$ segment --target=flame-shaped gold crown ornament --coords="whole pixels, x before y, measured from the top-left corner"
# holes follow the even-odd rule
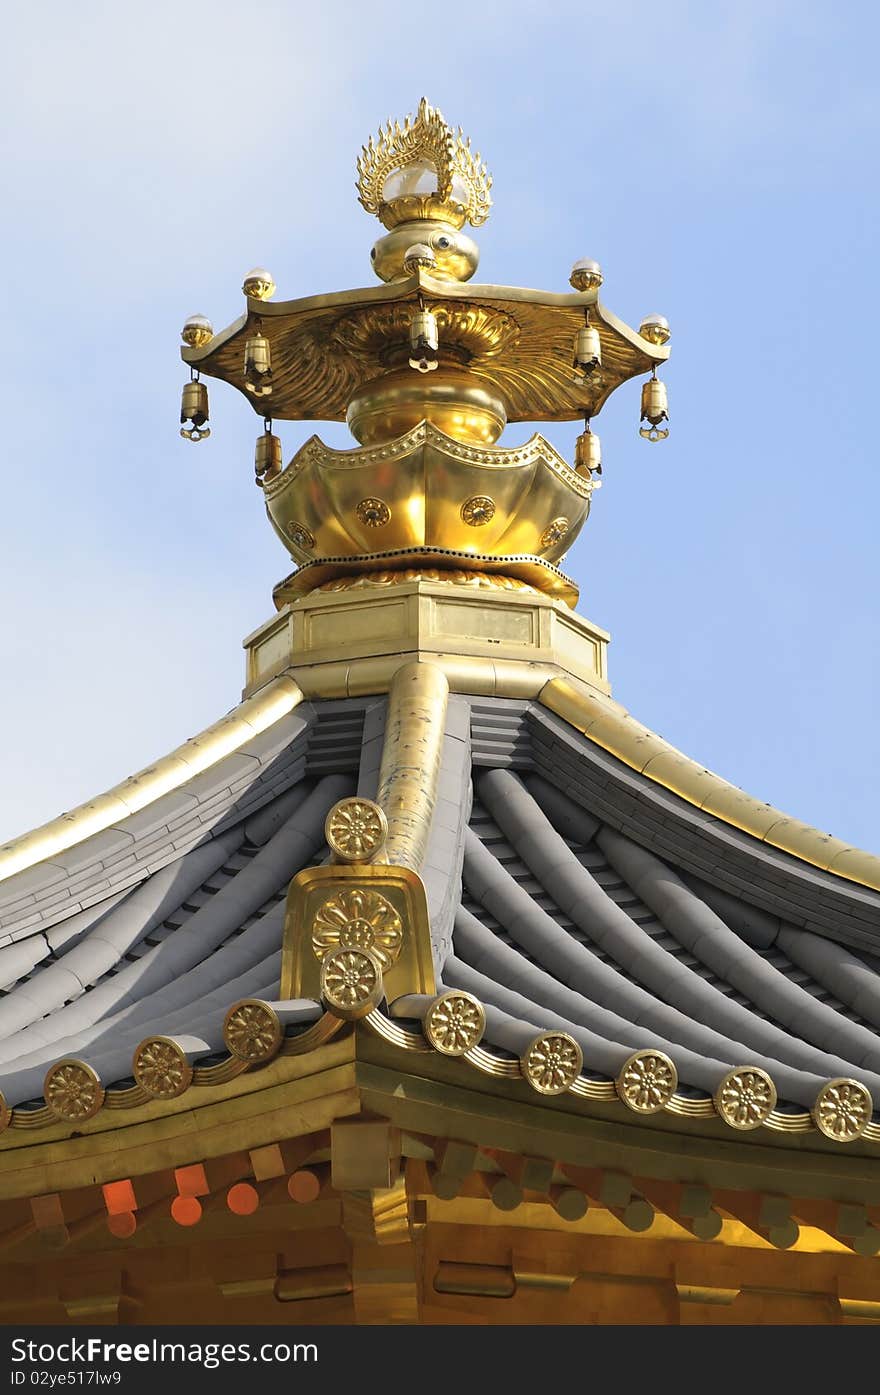
[[[417,566],[512,578],[573,604],[578,591],[556,567],[586,521],[601,471],[599,439],[590,424],[616,387],[637,374],[648,374],[641,400],[642,437],[658,441],[668,435],[666,394],[655,370],[668,356],[669,325],[661,315],[646,316],[637,332],[618,319],[597,299],[603,278],[598,262],[576,261],[564,293],[472,283],[479,249],[462,228],[484,223],[490,210],[490,175],[468,139],[423,98],[415,116],[388,123],[363,149],[357,164],[359,201],[387,229],[370,254],[379,285],[276,303],[274,277],[258,267],[244,277],[245,312],[216,335],[204,315],[191,316],[184,326],[182,356],[190,369],[181,415],[181,434],[194,441],[210,435],[206,375],[231,382],[265,421],[256,449],[256,474],[273,528],[299,567],[275,592],[279,605],[335,579]],[[572,467],[539,435],[514,448],[495,444],[507,422],[577,420],[584,420]],[[330,449],[313,435],[285,466],[275,421],[346,420],[359,445],[349,450]]]
[[[459,126],[457,133],[447,124],[441,112],[422,98],[415,118],[407,116],[403,123],[391,120],[363,148],[357,164],[359,200],[368,213],[376,215],[389,230],[415,218],[438,218],[460,227],[467,221],[477,227],[487,220],[491,206],[491,176]]]

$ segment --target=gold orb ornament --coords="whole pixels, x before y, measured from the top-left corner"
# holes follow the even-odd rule
[[[714,1100],[716,1109],[720,1117],[731,1127],[741,1131],[748,1131],[759,1127],[769,1116],[777,1102],[777,1091],[771,1077],[762,1069],[754,1066],[743,1066],[734,1069],[726,1074],[715,1091]]]
[[[213,328],[209,319],[201,314],[193,314],[186,320],[181,331],[181,338],[187,346],[198,349],[207,345],[213,337]]]
[[[162,1036],[146,1038],[137,1048],[134,1054],[132,1072],[135,1080],[150,1096],[157,1098],[174,1098],[182,1094],[192,1082],[193,1069],[184,1052],[173,1039]]]
[[[817,1128],[828,1138],[838,1142],[851,1142],[861,1136],[871,1119],[873,1105],[870,1093],[864,1085],[850,1078],[837,1078],[827,1083],[820,1091],[812,1108],[812,1116]]]
[[[104,1089],[96,1072],[85,1062],[68,1058],[58,1062],[49,1069],[44,1080],[44,1097],[47,1105],[56,1116],[68,1122],[84,1122],[99,1112],[104,1100]]]
[[[267,300],[275,293],[276,285],[271,273],[263,267],[255,267],[248,272],[244,279],[242,289],[245,295],[251,298],[263,301]]]
[[[426,1039],[438,1052],[452,1056],[460,1056],[477,1045],[485,1032],[485,1012],[481,1003],[472,995],[463,991],[453,990],[440,995],[430,1006],[423,1022]]]
[[[614,1085],[620,1098],[634,1113],[651,1114],[662,1111],[672,1098],[678,1082],[677,1071],[673,1062],[665,1053],[653,1050],[646,1050],[632,1054],[622,1066]]]
[[[665,345],[671,337],[668,321],[663,315],[648,315],[641,321],[639,332],[642,338],[657,346]]]
[[[350,797],[339,801],[330,809],[325,822],[325,837],[329,848],[336,859],[344,863],[370,862],[383,848],[387,835],[387,819],[381,807],[372,800]]]
[[[588,258],[582,258],[574,263],[570,275],[570,283],[575,290],[583,292],[601,287],[604,279],[600,264],[595,260]]]
[[[577,1042],[566,1033],[549,1031],[539,1035],[532,1041],[521,1059],[521,1067],[524,1077],[536,1092],[546,1095],[557,1095],[569,1090],[581,1072],[583,1065],[583,1053]]]
[[[365,1016],[380,1004],[383,994],[381,965],[376,955],[366,949],[337,948],[324,956],[321,969],[321,993],[327,1008],[337,1016],[351,1021]]]
[[[278,1053],[284,1036],[283,1026],[273,1008],[266,1002],[256,999],[245,999],[233,1005],[226,1014],[223,1030],[224,1040],[229,1051],[240,1060],[253,1064],[270,1060]]]

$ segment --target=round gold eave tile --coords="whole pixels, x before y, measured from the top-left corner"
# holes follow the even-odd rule
[[[424,1031],[429,1042],[440,1053],[452,1056],[460,1056],[477,1046],[483,1035],[486,1023],[485,1012],[481,1003],[472,995],[463,991],[452,990],[439,996],[430,1006],[424,1018]]]
[[[383,994],[381,963],[375,954],[365,948],[336,948],[325,955],[321,963],[321,996],[330,1011],[348,1020],[356,1020],[365,1016],[380,1004]]]
[[[51,1067],[47,1073],[44,1082],[44,1098],[49,1109],[59,1118],[69,1122],[84,1122],[97,1114],[103,1104],[105,1091],[97,1074],[90,1065],[74,1058],[65,1058]]]
[[[859,1082],[849,1078],[837,1078],[830,1081],[820,1090],[811,1112],[816,1127],[827,1137],[838,1142],[850,1142],[860,1137],[871,1120],[873,1105],[870,1093],[866,1087]]]
[[[152,1097],[170,1099],[181,1095],[191,1084],[193,1077],[193,1069],[184,1052],[173,1039],[162,1036],[146,1038],[136,1049],[133,1059],[132,1073],[137,1083]]]
[[[656,1050],[645,1050],[632,1054],[625,1062],[619,1073],[615,1083],[619,1098],[635,1113],[652,1114],[663,1110],[672,1098],[678,1082],[677,1070],[671,1059],[663,1052]]]
[[[757,1128],[768,1119],[777,1102],[777,1092],[771,1077],[763,1069],[752,1066],[742,1066],[732,1070],[725,1075],[715,1091],[714,1102],[718,1114],[730,1127],[742,1131],[747,1131]]]
[[[583,1054],[577,1042],[566,1033],[549,1031],[540,1034],[532,1041],[521,1058],[521,1067],[524,1077],[536,1092],[545,1095],[557,1095],[569,1090],[579,1076],[583,1066]]]
[[[253,1064],[270,1060],[275,1056],[280,1048],[284,1034],[282,1025],[274,1009],[266,1002],[256,999],[245,999],[233,1005],[226,1014],[223,1031],[225,1042],[230,1052],[240,1060]]]

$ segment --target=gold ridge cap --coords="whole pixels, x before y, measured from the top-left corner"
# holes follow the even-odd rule
[[[0,846],[0,878],[1,882],[80,843],[111,826],[123,825],[126,818],[165,795],[178,789],[287,715],[303,700],[303,693],[292,678],[282,674],[216,721],[166,755],[85,803]]]
[[[594,690],[587,691],[568,678],[551,678],[541,691],[538,701],[593,742],[639,773],[711,817],[807,865],[873,891],[880,891],[880,856],[858,848],[797,819],[760,800],[706,768],[642,724],[617,702]],[[663,760],[662,772],[650,767]]]

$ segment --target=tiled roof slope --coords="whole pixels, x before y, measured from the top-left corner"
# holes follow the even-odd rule
[[[435,816],[424,867],[437,973],[444,987],[472,992],[486,1007],[485,1049],[502,1061],[520,1055],[538,1031],[561,1030],[573,1036],[583,1050],[585,1079],[614,1081],[631,1052],[651,1048],[668,1053],[678,1070],[680,1098],[709,1101],[727,1072],[748,1062],[771,1074],[784,1110],[804,1114],[828,1080],[849,1076],[880,1096],[880,893],[823,872],[714,818],[632,770],[536,702],[453,696],[449,705]],[[267,999],[282,1009],[288,1032],[297,1032],[321,1013],[318,1003],[277,1004],[284,895],[295,871],[325,859],[323,823],[330,806],[348,792],[374,796],[381,753],[385,698],[302,704],[204,773],[119,824],[0,884],[0,1088],[19,1121],[41,1105],[42,1080],[51,1064],[71,1055],[92,1066],[108,1089],[130,1087],[132,1049],[151,1033],[173,1037],[196,1065],[223,1060],[223,1013],[243,996]]]

